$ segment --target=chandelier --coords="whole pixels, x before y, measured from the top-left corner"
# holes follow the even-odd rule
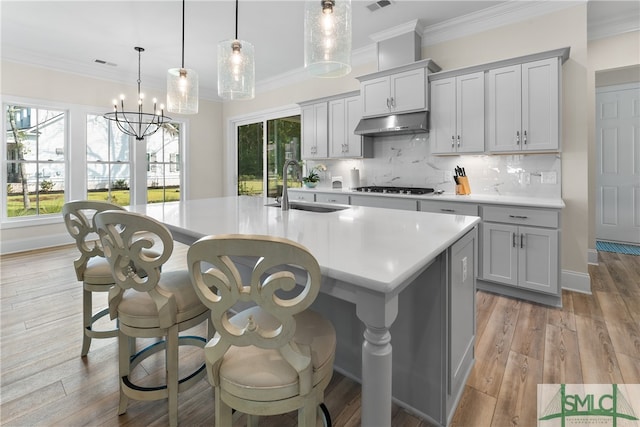
[[[231,40],[225,40],[218,43],[218,55],[217,59],[218,79],[218,94],[221,98],[230,100],[253,99],[255,96],[255,75],[254,48],[251,43],[238,39],[238,0],[236,1],[235,39]]]
[[[181,67],[169,69],[167,73],[167,108],[170,113],[189,114],[198,114],[198,74],[193,70],[184,68],[184,43],[185,21],[185,0],[182,0],[182,60]]]
[[[351,0],[307,0],[305,4],[304,43],[305,67],[309,73],[317,77],[341,77],[347,75],[351,70],[351,54],[352,36],[351,13]]]
[[[143,103],[144,95],[141,91],[140,64],[141,60],[141,54],[145,49],[141,47],[134,48],[138,53],[138,77],[137,81],[138,107],[137,111],[125,111],[124,104],[124,95],[120,95],[120,110],[116,99],[113,100],[113,105],[114,111],[104,114],[104,118],[114,121],[120,131],[127,135],[135,137],[138,140],[144,140],[145,137],[152,135],[164,124],[169,122],[171,118],[164,115],[164,106],[162,103],[157,110],[157,100],[153,98],[153,113],[147,113],[143,112]]]

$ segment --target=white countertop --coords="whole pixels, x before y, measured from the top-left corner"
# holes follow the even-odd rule
[[[290,188],[289,191],[297,191],[317,193],[338,193],[352,195],[375,196],[436,201],[448,201],[472,203],[483,204],[493,204],[532,207],[560,209],[564,208],[565,204],[561,198],[547,198],[524,196],[494,195],[471,194],[469,195],[456,195],[452,193],[417,195],[398,194],[376,193],[359,192],[345,189],[337,189],[317,187],[312,189],[302,188]]]
[[[263,206],[271,200],[260,197],[238,196],[132,206],[129,210],[149,215],[166,224],[173,233],[196,239],[205,235],[234,233],[251,234],[262,234],[289,238],[307,247],[317,259],[325,276],[384,293],[393,293],[428,265],[439,254],[479,223],[480,219],[476,217],[353,206],[341,211],[329,213],[317,213],[295,210],[283,211],[277,207]]]

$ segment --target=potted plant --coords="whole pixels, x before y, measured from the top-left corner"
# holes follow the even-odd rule
[[[321,164],[316,166],[315,166],[309,170],[308,174],[302,178],[303,185],[308,188],[315,188],[320,180],[320,175],[319,177],[318,171],[326,171],[326,167]]]

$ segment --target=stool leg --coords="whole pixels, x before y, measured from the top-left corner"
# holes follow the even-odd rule
[[[88,330],[92,329],[92,292],[91,292],[83,288],[83,340],[81,354],[81,358],[87,355],[90,348],[91,342],[91,338],[88,334]]]
[[[120,390],[118,414],[121,415],[126,412],[128,403],[128,398],[123,390],[123,378],[130,375],[130,339],[120,331],[118,334],[119,362],[119,390]]]
[[[179,375],[178,370],[178,324],[168,328],[166,346],[166,373],[169,413],[169,423],[171,427],[174,427],[178,425],[178,379]]]

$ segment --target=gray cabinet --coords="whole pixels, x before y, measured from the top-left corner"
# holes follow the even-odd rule
[[[417,201],[414,199],[408,199],[391,197],[360,195],[351,195],[350,200],[350,205],[373,207],[408,210],[415,211],[417,210]]]
[[[373,149],[368,137],[356,135],[354,131],[362,116],[361,102],[359,94],[329,101],[328,107],[329,123],[329,135],[328,139],[329,147],[329,158],[350,158],[371,157]]]
[[[314,202],[315,200],[315,193],[306,191],[307,190],[302,190],[288,189],[288,196],[290,201],[299,201]]]
[[[533,291],[559,295],[559,281],[558,212],[553,210],[540,210],[505,207],[488,206],[483,208],[482,241],[482,260],[481,279]]]
[[[484,71],[432,81],[430,85],[431,107],[431,122],[430,137],[431,153],[438,154],[481,153],[485,148],[484,140],[485,134],[485,82]]]
[[[560,116],[559,112],[560,100],[559,84],[560,80],[560,66],[558,57],[488,70],[488,149],[492,152],[535,151],[558,151],[560,147]]]
[[[424,110],[427,108],[426,85],[426,76],[424,68],[419,68],[361,82],[362,106],[362,112],[364,117],[369,117],[395,113]]]
[[[421,200],[419,203],[419,210],[428,212],[452,214],[456,215],[479,216],[479,208],[477,204],[460,202],[436,201],[427,201]]]
[[[349,195],[344,194],[328,193],[322,193],[320,192],[316,194],[316,202],[326,203],[349,204]]]
[[[304,105],[303,104],[301,110],[302,132],[302,159],[328,158],[328,103],[325,101]]]

